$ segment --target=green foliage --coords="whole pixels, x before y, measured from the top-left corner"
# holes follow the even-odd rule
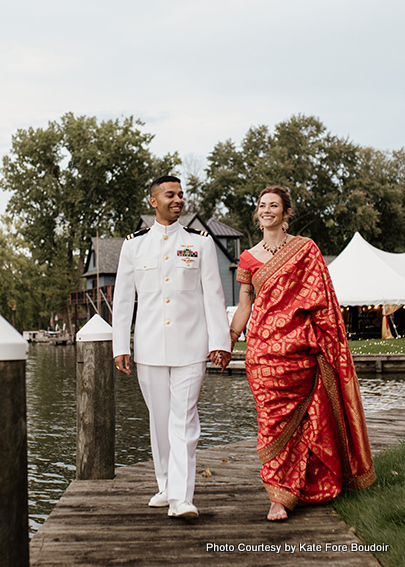
[[[357,532],[365,544],[389,544],[389,550],[385,553],[376,553],[377,557],[383,560],[385,565],[392,567],[402,567],[405,554],[405,441],[398,446],[382,452],[376,455],[374,459],[377,481],[370,487],[364,490],[344,489],[341,494],[333,502],[336,510],[350,526],[355,526]]]
[[[171,171],[179,161],[177,155],[167,156],[161,160],[154,158],[147,147],[154,136],[142,133],[137,127],[143,124],[130,117],[123,120],[122,124],[117,120],[98,123],[95,117],[75,117],[71,112],[62,117],[60,123],[50,123],[47,129],[37,129],[19,130],[13,138],[11,156],[4,156],[2,188],[13,193],[8,206],[8,212],[23,219],[22,231],[34,254],[40,261],[49,262],[61,251],[58,244],[64,248],[69,261],[76,249],[81,256],[86,252],[90,239],[98,230],[100,235],[122,235],[132,230],[140,215],[147,206],[148,186],[157,170],[164,173]]]
[[[384,250],[392,252],[403,252],[405,248],[405,240],[403,228],[405,217],[405,151],[383,152],[368,148],[360,148],[358,154],[358,159],[356,169],[355,182],[358,188],[373,207],[378,217],[373,230],[361,234],[372,244]],[[360,213],[364,214],[361,208]]]
[[[260,237],[252,218],[260,191],[268,185],[282,185],[290,189],[294,206],[293,215],[290,219],[290,233],[314,238],[324,254],[338,254],[357,230],[371,243],[388,251],[405,251],[405,235],[400,228],[403,224],[405,187],[404,183],[405,157],[404,151],[385,153],[357,146],[350,141],[333,136],[317,118],[297,115],[277,125],[272,135],[267,126],[251,127],[245,136],[239,149],[231,140],[218,143],[208,157],[207,180],[206,184],[194,182],[195,193],[199,194],[200,205],[205,216],[217,215],[246,235],[243,245],[252,246]]]
[[[43,274],[26,250],[21,235],[0,229],[0,314],[14,325],[20,331],[30,328],[37,329],[42,328],[48,323],[48,317],[43,312],[44,297],[41,291],[43,287]]]
[[[140,215],[148,209],[148,190],[150,182],[159,175],[170,173],[180,162],[177,153],[159,159],[152,155],[148,146],[154,136],[141,132],[140,128],[143,124],[132,117],[98,123],[95,117],[76,117],[71,113],[67,113],[57,122],[51,122],[46,129],[19,130],[12,139],[11,153],[3,158],[2,177],[0,181],[0,188],[12,192],[7,209],[9,223],[19,223],[19,233],[24,239],[35,265],[40,266],[45,284],[43,292],[47,309],[60,310],[67,309],[69,292],[78,289],[86,252],[91,238],[98,230],[99,236],[123,236],[133,230]]]

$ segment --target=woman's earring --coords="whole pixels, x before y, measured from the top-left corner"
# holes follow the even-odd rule
[[[262,232],[264,231],[264,228],[260,223],[259,227]]]
[[[288,222],[286,221],[284,221],[282,225],[282,230],[286,233],[289,227]]]

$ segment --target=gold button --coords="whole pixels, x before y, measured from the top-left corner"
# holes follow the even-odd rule
[[[170,320],[167,320],[166,323],[166,325],[170,325]]]
[[[146,268],[146,265],[142,266],[145,268]]]
[[[168,298],[166,298],[165,301],[166,303],[170,303],[170,299]]]
[[[166,255],[164,257],[165,261],[166,260],[170,257]]]
[[[164,240],[167,240],[168,238],[168,237],[166,234],[164,237]]]
[[[165,281],[168,282],[169,281],[169,277],[165,277]]]

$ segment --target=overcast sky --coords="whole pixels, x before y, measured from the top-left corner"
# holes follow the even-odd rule
[[[207,156],[216,143],[230,138],[239,144],[250,125],[266,124],[272,130],[276,124],[298,113],[318,116],[330,132],[360,144],[382,149],[399,149],[405,145],[405,115],[404,104],[405,82],[405,0],[69,0],[15,0],[2,4],[0,30],[0,156],[10,152],[12,134],[20,128],[43,127],[70,110],[77,115],[97,116],[101,120],[132,115],[145,121],[144,131],[156,134],[150,148],[158,156],[177,150],[182,155]],[[0,212],[4,209],[5,195],[0,192]]]

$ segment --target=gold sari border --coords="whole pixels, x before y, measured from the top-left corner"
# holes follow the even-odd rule
[[[259,457],[263,466],[281,452],[301,422],[312,400],[318,381],[319,370],[317,371],[311,391],[305,399],[296,408],[291,419],[287,424],[283,431],[275,441],[257,451]]]
[[[292,511],[299,502],[299,497],[295,496],[285,489],[275,485],[264,483],[265,488],[271,501],[272,502],[276,502],[281,504],[287,508]]]
[[[369,471],[360,476],[351,475],[347,477],[343,476],[343,481],[344,485],[350,488],[358,489],[362,489],[367,488],[373,484],[377,479],[373,464],[369,470]]]
[[[322,354],[317,357],[321,373],[323,383],[329,400],[332,407],[333,412],[337,428],[340,451],[343,478],[350,478],[352,475],[347,452],[346,439],[347,439],[346,428],[342,415],[341,408],[342,405],[335,379],[334,371],[331,365],[326,360]]]
[[[256,291],[258,293],[262,286],[268,279],[269,277],[273,275],[303,247],[310,239],[300,236],[296,236],[283,247],[254,274],[252,281]]]
[[[335,377],[335,372],[330,364],[326,360],[322,354],[317,357],[321,373],[323,383],[329,400],[331,405],[337,427],[340,451],[343,481],[343,485],[353,488],[366,488],[375,482],[376,476],[373,465],[373,463],[367,472],[360,475],[353,474],[350,465],[347,444],[347,432],[341,409],[342,407],[342,401],[337,388]]]

